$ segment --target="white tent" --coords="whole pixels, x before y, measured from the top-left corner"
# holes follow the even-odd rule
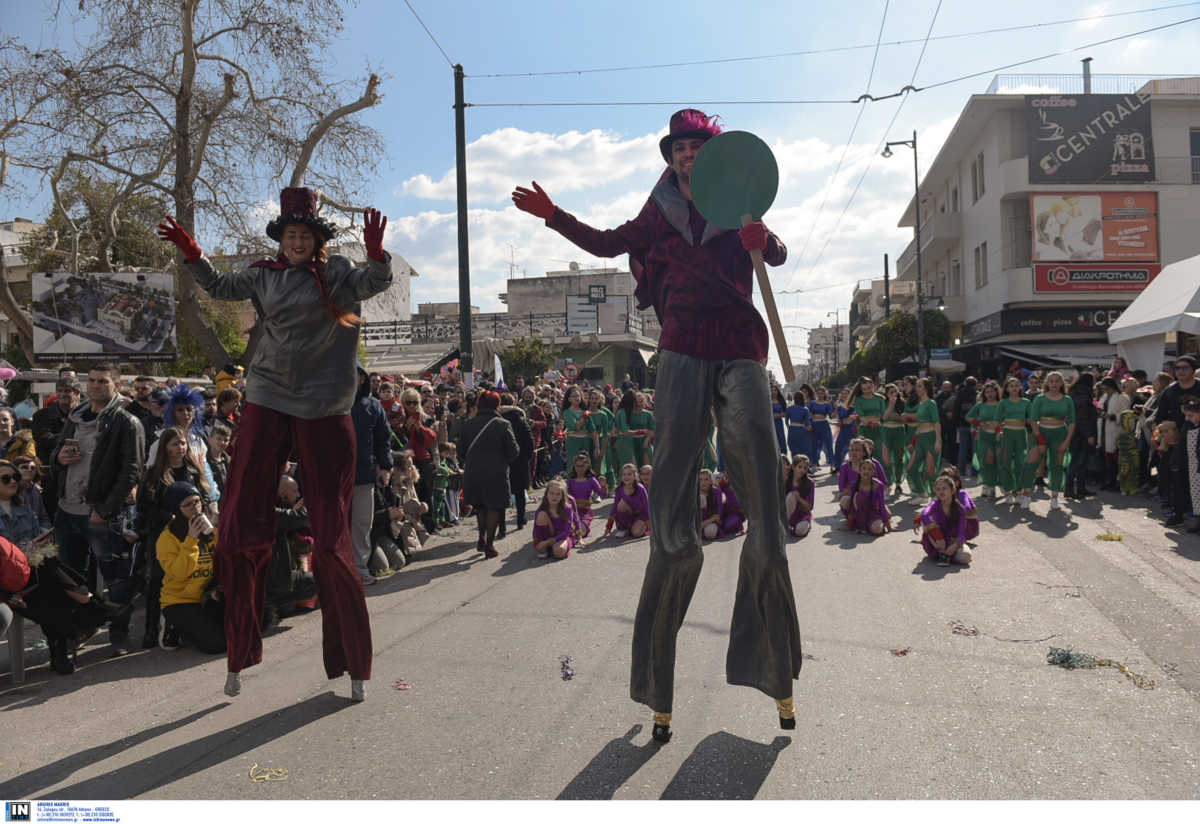
[[[1183,332],[1200,335],[1200,254],[1165,266],[1159,274],[1121,314],[1108,330],[1109,341],[1118,345],[1118,352],[1132,369],[1144,369],[1150,376],[1158,372],[1165,357],[1165,335],[1169,332]]]

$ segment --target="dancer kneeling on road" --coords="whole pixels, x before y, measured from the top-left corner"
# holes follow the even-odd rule
[[[810,464],[809,458],[804,455],[798,455],[793,460],[790,468],[785,503],[789,530],[792,535],[802,538],[808,534],[811,528],[812,512],[815,501],[815,486],[809,474]]]
[[[182,641],[208,654],[224,653],[226,649],[224,626],[224,604],[211,586],[214,582],[214,552],[217,546],[214,527],[203,512],[204,500],[196,486],[186,482],[173,482],[164,493],[165,508],[172,518],[156,540],[156,556],[163,570],[161,601],[166,623],[174,629]]]
[[[742,533],[747,520],[746,515],[727,475],[722,474],[717,481],[717,486],[722,495],[722,507],[721,536],[726,537],[733,537]]]
[[[593,495],[597,498],[603,497],[603,489],[599,480],[594,474],[588,453],[581,451],[575,457],[570,478],[566,483],[567,489],[577,511],[582,528],[582,536],[587,537],[590,533],[590,527],[594,517],[592,509]]]
[[[711,540],[719,537],[724,516],[724,497],[720,489],[714,485],[712,472],[707,469],[702,469],[699,473],[699,482],[701,533],[704,538]]]
[[[886,504],[886,493],[884,484],[875,478],[875,461],[865,461],[861,464],[857,477],[857,482],[852,489],[844,529],[870,533],[875,536],[879,536],[891,530],[891,515]]]
[[[980,535],[980,527],[977,507],[969,493],[963,488],[961,477],[956,467],[948,466],[939,474],[950,479],[954,485],[956,498],[963,510],[966,518],[964,529],[964,541],[972,541]]]
[[[570,501],[565,483],[556,478],[548,483],[541,503],[536,513],[533,534],[533,545],[539,559],[544,559],[550,556],[556,559],[567,558],[571,549],[581,544],[582,531],[576,510]]]
[[[860,471],[864,463],[871,463],[873,472],[873,478],[883,485],[886,493],[888,482],[886,473],[881,463],[873,457],[873,443],[869,438],[854,438],[850,443],[849,456],[839,471],[838,491],[840,508],[847,517],[851,507],[853,491],[858,484]]]
[[[626,463],[620,469],[620,481],[615,492],[613,509],[606,528],[606,535],[615,525],[616,529],[615,535],[622,538],[628,536],[635,538],[644,537],[650,530],[649,511],[649,498],[646,488],[638,481],[638,473],[634,464]]]
[[[973,554],[965,547],[966,533],[966,514],[958,499],[952,478],[942,474],[934,483],[935,499],[921,512],[922,545],[928,558],[935,560],[939,566],[947,566],[952,562],[966,565],[970,563]]]

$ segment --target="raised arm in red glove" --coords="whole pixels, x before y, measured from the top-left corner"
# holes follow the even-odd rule
[[[167,224],[159,224],[157,228],[157,234],[163,240],[174,243],[182,252],[187,263],[194,263],[200,259],[203,252],[195,241],[182,226],[177,223],[172,216],[165,217]]]
[[[367,208],[364,212],[364,228],[363,232],[364,244],[368,257],[379,262],[384,262],[386,258],[383,248],[384,231],[387,223],[387,217],[381,217],[380,212],[373,208]]]
[[[761,251],[766,249],[767,243],[767,230],[764,224],[760,221],[755,221],[745,226],[739,230],[739,236],[744,249],[748,251],[758,250]]]
[[[531,185],[534,187],[532,191],[520,186],[516,187],[512,194],[512,199],[517,208],[539,217],[548,222],[553,216],[557,208],[548,196],[534,180]]]

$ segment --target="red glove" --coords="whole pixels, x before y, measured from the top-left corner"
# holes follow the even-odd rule
[[[364,227],[363,234],[366,251],[368,258],[381,262],[387,261],[383,248],[383,239],[387,221],[387,217],[382,217],[379,211],[373,208],[367,208],[364,212]]]
[[[533,191],[519,186],[512,192],[512,199],[517,208],[541,218],[547,222],[553,217],[557,208],[548,196],[537,183],[532,181]]]
[[[758,250],[760,251],[765,249],[767,245],[767,230],[764,224],[760,221],[755,221],[745,226],[739,230],[739,236],[744,249],[748,251]]]
[[[185,263],[195,263],[202,257],[202,251],[195,241],[182,226],[177,223],[172,216],[165,217],[167,224],[158,224],[157,233],[161,239],[175,244],[184,255]]]
[[[1036,440],[1039,445],[1045,447],[1047,443],[1045,436],[1040,433],[1036,436]]]

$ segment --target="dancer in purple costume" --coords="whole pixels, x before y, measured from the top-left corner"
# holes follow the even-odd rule
[[[566,558],[579,541],[581,526],[574,508],[568,500],[566,485],[563,481],[556,479],[548,482],[543,499],[536,513],[533,531],[533,543],[538,558],[543,559],[551,556],[557,559]]]
[[[922,545],[927,557],[936,561],[939,566],[947,566],[952,562],[968,566],[972,557],[971,551],[965,547],[967,517],[957,497],[952,478],[941,474],[934,483],[935,499],[921,512]]]
[[[567,491],[572,499],[580,521],[583,536],[590,535],[590,527],[594,517],[592,510],[592,494],[603,498],[603,488],[593,473],[589,456],[581,452],[576,456],[573,466],[573,475],[566,483]]]
[[[714,539],[719,536],[722,522],[724,518],[724,497],[720,489],[714,485],[712,473],[706,469],[701,469],[699,475],[701,534],[706,539]]]
[[[811,530],[812,512],[815,501],[815,485],[809,475],[810,461],[807,455],[797,455],[790,466],[785,503],[789,531],[793,536],[804,538]]]
[[[879,536],[890,530],[890,513],[886,504],[885,485],[875,477],[874,461],[863,461],[858,472],[858,482],[851,491],[846,528],[869,532],[871,535]]]
[[[972,541],[980,535],[980,527],[977,507],[969,494],[963,487],[957,468],[952,465],[942,470],[940,474],[951,479],[955,487],[957,500],[966,517],[963,536],[965,541]]]
[[[606,530],[606,534],[616,525],[616,537],[630,536],[636,538],[644,537],[650,531],[649,508],[649,496],[644,486],[638,482],[638,472],[635,464],[627,463],[620,470],[620,482],[615,492],[612,512]]]
[[[717,485],[723,497],[723,514],[721,524],[721,537],[730,537],[738,535],[743,532],[746,521],[746,515],[727,477],[722,476]]]
[[[850,507],[853,490],[858,483],[859,468],[864,461],[870,462],[873,466],[875,479],[880,481],[886,489],[888,481],[886,473],[881,463],[872,457],[873,451],[873,442],[866,438],[855,438],[850,442],[849,455],[839,471],[838,486],[839,503],[843,513],[848,513]]]

